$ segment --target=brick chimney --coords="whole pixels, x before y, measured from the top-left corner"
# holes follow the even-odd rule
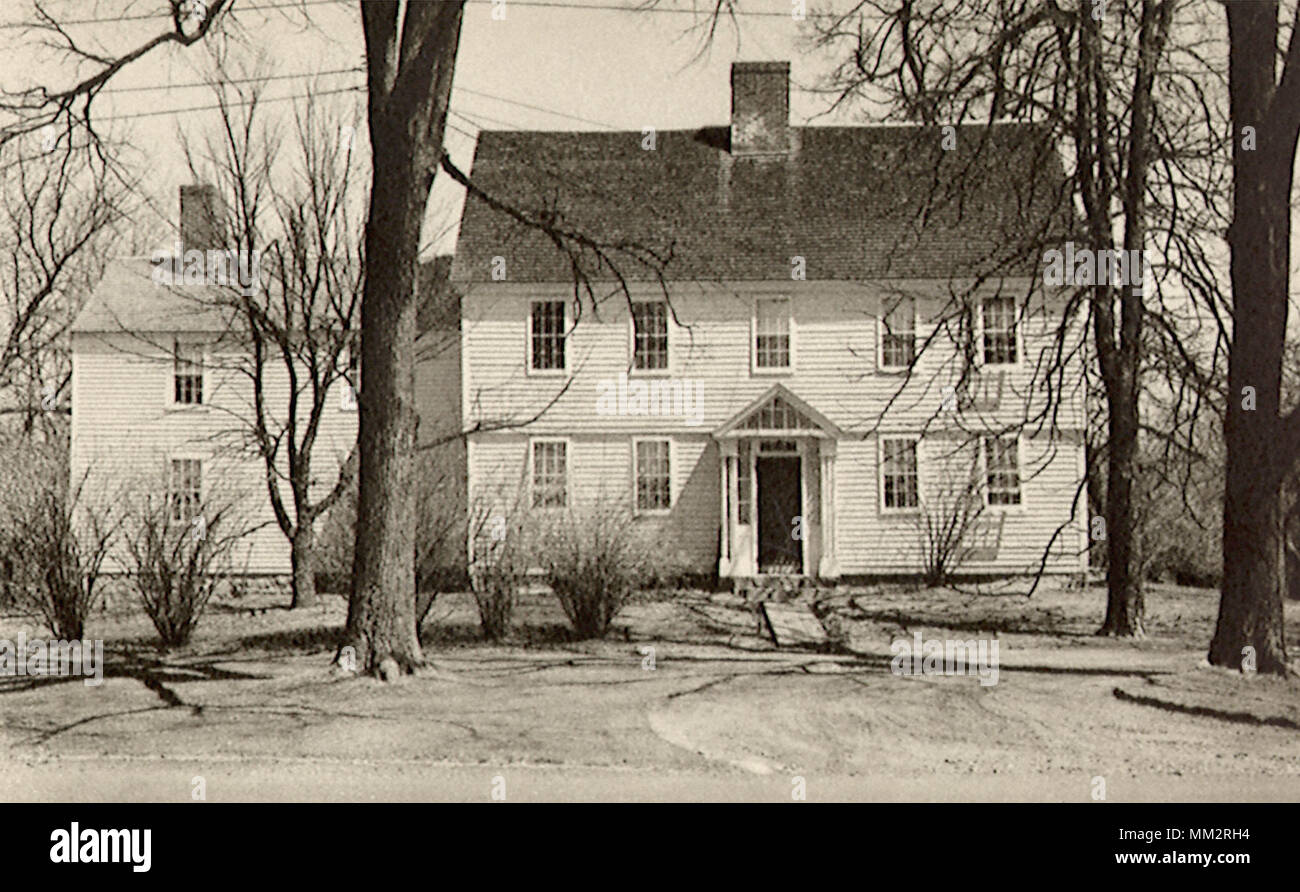
[[[223,231],[223,206],[216,187],[208,184],[191,184],[180,186],[180,238],[183,250],[221,250],[227,247]]]
[[[731,71],[732,104],[731,137],[731,154],[736,157],[781,158],[788,156],[791,150],[789,119],[789,61],[771,61],[767,62],[734,62]]]

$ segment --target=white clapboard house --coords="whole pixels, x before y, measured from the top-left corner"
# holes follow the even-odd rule
[[[960,528],[959,574],[1078,573],[1085,567],[1083,363],[1077,317],[1059,340],[1068,295],[1041,282],[1043,250],[1064,240],[1070,218],[1060,159],[1045,130],[1022,125],[797,127],[789,124],[789,63],[760,61],[732,67],[731,126],[632,132],[484,131],[478,141],[471,177],[486,194],[611,245],[638,245],[666,260],[660,271],[611,250],[632,299],[619,292],[613,271],[584,252],[601,304],[576,303],[571,261],[547,236],[471,196],[466,201],[451,278],[461,293],[462,414],[468,427],[469,498],[539,515],[620,499],[693,571],[745,579],[775,574],[833,579],[922,573],[945,529]]]
[[[202,251],[206,266],[172,265],[177,251],[112,261],[71,327],[72,372],[70,466],[73,481],[85,480],[87,498],[101,503],[137,499],[146,491],[166,499],[177,523],[189,523],[195,506],[223,505],[238,529],[250,531],[233,548],[231,572],[256,577],[285,577],[290,571],[289,542],[274,521],[262,458],[248,447],[254,408],[252,380],[238,369],[246,366],[248,349],[229,290],[240,282],[222,270],[224,284],[210,283],[208,252],[225,250],[218,234],[219,199],[213,186],[182,186],[179,251]],[[332,486],[357,437],[356,394],[344,379],[334,383],[322,413],[316,448],[312,452],[313,498],[318,498]],[[276,352],[268,361],[263,383],[271,419],[282,418],[289,403],[290,376]],[[104,568],[113,573],[126,571],[120,542]],[[187,267],[202,274],[202,283],[185,279]],[[280,486],[290,511],[292,503],[287,484]],[[174,270],[170,280],[158,273],[163,265]],[[299,393],[308,398],[307,385],[300,381]]]

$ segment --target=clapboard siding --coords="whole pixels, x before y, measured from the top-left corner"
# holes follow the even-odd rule
[[[629,313],[621,298],[610,299],[596,315],[587,309],[569,337],[566,375],[531,375],[526,365],[530,300],[571,298],[571,286],[481,284],[470,287],[462,302],[464,409],[468,425],[508,426],[509,430],[471,436],[468,463],[471,492],[499,503],[525,492],[529,436],[568,438],[570,490],[575,501],[609,494],[631,499],[631,438],[649,433],[673,438],[674,509],[665,532],[701,572],[715,569],[721,512],[717,446],[709,434],[779,381],[842,429],[835,461],[836,554],[843,574],[917,573],[923,568],[917,517],[881,511],[877,440],[881,433],[924,434],[921,451],[922,481],[930,483],[959,426],[967,439],[1015,425],[1049,406],[1042,370],[1054,354],[1061,303],[1031,293],[1020,321],[1021,361],[1006,373],[1001,401],[996,408],[958,413],[943,409],[960,367],[955,343],[942,331],[908,377],[877,368],[881,300],[904,290],[919,300],[918,340],[934,335],[950,283],[752,283],[727,285],[673,284],[672,305],[681,325],[671,325],[671,373],[665,380],[633,375],[630,380],[699,386],[702,401],[695,415],[606,414],[596,411],[599,396],[629,370],[631,351]],[[1047,572],[1076,572],[1084,566],[1085,511],[1079,485],[1083,474],[1083,377],[1081,353],[1072,351],[1067,366],[1051,380],[1056,423],[1037,425],[1022,436],[1022,505],[1005,513],[996,547],[960,568],[965,572],[999,574],[1033,572],[1047,553]],[[750,373],[751,312],[755,296],[784,293],[793,296],[794,368],[790,375]],[[816,513],[810,519],[814,565],[821,532]],[[1023,297],[1029,282],[1003,283],[1003,292]],[[811,461],[810,493],[819,492],[818,463]],[[652,299],[661,295],[655,288],[635,286],[635,296]],[[1085,332],[1075,327],[1065,343],[1080,343]]]
[[[123,487],[136,491],[164,486],[167,461],[174,457],[202,457],[204,492],[238,501],[241,522],[257,529],[242,541],[234,556],[236,572],[285,574],[289,572],[288,544],[273,519],[261,458],[241,449],[252,413],[252,391],[249,379],[233,369],[242,359],[212,347],[205,369],[204,406],[171,409],[167,404],[174,366],[168,353],[172,336],[77,332],[73,336],[71,467],[74,481],[87,474],[87,492],[90,497],[108,499]],[[321,498],[331,487],[356,438],[357,412],[342,408],[340,386],[333,387],[330,394],[312,457],[312,498]],[[283,365],[270,364],[265,379],[267,406],[287,411],[290,382]],[[292,505],[287,485],[280,486],[287,505]],[[203,335],[190,332],[180,337],[202,340]],[[308,411],[304,406],[299,417],[305,421]]]
[[[909,377],[877,368],[880,302],[902,286],[834,283],[790,283],[790,288],[757,282],[743,288],[673,286],[672,302],[681,325],[672,326],[670,387],[699,382],[703,408],[698,418],[601,415],[596,409],[600,394],[629,370],[631,350],[627,307],[621,298],[610,299],[597,315],[587,309],[568,339],[568,375],[539,375],[526,369],[529,303],[533,299],[566,299],[572,293],[563,286],[476,285],[463,298],[467,421],[519,424],[546,410],[529,428],[536,431],[676,429],[712,430],[778,380],[846,430],[913,429],[940,421],[946,388],[960,375],[957,351],[947,333],[937,335]],[[1052,360],[1059,307],[1047,312],[1042,299],[1034,296],[1021,323],[1021,362],[1007,373],[998,409],[967,413],[964,422],[996,429],[1042,411],[1049,399],[1042,368]],[[750,374],[750,339],[752,299],[761,294],[792,295],[796,353],[792,374]],[[1060,387],[1058,428],[1074,431],[1083,422],[1082,358],[1076,350],[1052,387]],[[922,286],[908,285],[921,300],[918,342],[934,334],[933,318],[946,306]],[[1023,295],[1027,284],[1005,286],[1006,293]],[[657,291],[640,287],[636,295],[653,299]],[[653,377],[633,375],[631,380],[653,382]]]

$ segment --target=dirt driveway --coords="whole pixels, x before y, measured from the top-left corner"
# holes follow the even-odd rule
[[[1090,799],[1101,776],[1109,799],[1300,799],[1300,687],[1293,681],[1247,679],[1201,665],[1214,610],[1211,594],[1182,589],[1151,593],[1151,639],[1134,643],[1095,639],[1090,633],[1104,598],[1100,592],[1054,589],[1029,599],[1005,594],[843,592],[829,606],[846,646],[840,653],[778,650],[756,634],[751,614],[727,597],[692,593],[629,608],[615,634],[600,642],[567,642],[556,610],[544,600],[526,603],[516,638],[500,646],[477,641],[470,599],[441,598],[425,633],[431,668],[397,684],[332,676],[326,666],[345,611],[340,600],[308,613],[226,607],[206,619],[190,651],[161,659],[148,647],[149,629],[139,617],[101,617],[87,634],[102,637],[111,655],[108,676],[98,688],[67,680],[12,678],[0,681],[0,799],[191,799],[195,776],[202,776],[208,799],[484,799],[501,783],[510,799],[790,799],[801,779],[809,799]],[[890,671],[890,642],[919,633],[930,637],[997,637],[1001,664],[997,685],[980,685],[978,677],[898,676]],[[0,637],[13,637],[21,625],[0,619]]]

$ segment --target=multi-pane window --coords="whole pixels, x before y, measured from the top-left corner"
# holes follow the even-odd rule
[[[1012,506],[1021,504],[1021,491],[1018,458],[1018,445],[1015,437],[989,437],[984,439],[986,491],[987,503],[991,506]]]
[[[531,306],[530,335],[531,369],[539,371],[560,370],[565,369],[565,301],[534,301]]]
[[[181,405],[197,405],[203,403],[203,351],[201,345],[185,344],[177,340],[173,342],[174,367],[173,372],[173,403]]]
[[[635,469],[636,507],[638,511],[658,511],[670,509],[671,502],[670,442],[666,440],[640,440],[635,442]]]
[[[567,503],[567,452],[566,443],[562,441],[537,441],[532,444],[532,507],[537,508],[564,507]]]
[[[201,461],[197,459],[173,459],[170,463],[170,470],[168,484],[168,498],[171,519],[176,522],[189,523],[200,514],[202,493]]]
[[[791,362],[790,299],[783,297],[773,298],[760,298],[756,300],[754,329],[755,335],[754,351],[755,367],[759,369],[789,369]]]
[[[883,508],[888,509],[911,509],[919,507],[918,442],[915,438],[889,438],[882,441],[882,472]]]
[[[737,505],[738,515],[737,522],[742,525],[751,523],[752,503],[751,451],[748,439],[742,439],[738,445],[737,474]]]
[[[900,299],[888,308],[882,317],[881,363],[883,368],[895,369],[904,369],[911,366],[915,358],[915,303],[913,299]]]
[[[982,301],[982,322],[983,360],[985,365],[1002,364],[1015,364],[1017,359],[1016,310],[1015,300],[1011,297],[989,297]]]
[[[637,370],[650,371],[668,370],[668,305],[662,301],[654,302],[637,302],[632,305],[632,314],[634,334],[634,345],[633,368]]]

